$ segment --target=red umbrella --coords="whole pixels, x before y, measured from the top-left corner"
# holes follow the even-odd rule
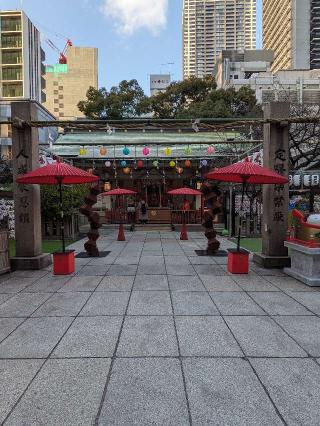
[[[134,195],[138,192],[123,188],[116,188],[116,189],[105,192],[100,195],[105,196],[113,196],[130,195]]]
[[[16,182],[20,184],[34,184],[55,185],[59,185],[61,217],[61,229],[62,247],[64,253],[65,251],[65,242],[64,229],[62,203],[63,200],[62,195],[62,184],[77,184],[92,183],[98,181],[99,177],[65,163],[63,163],[58,160],[56,163],[50,164],[39,168],[17,178]]]
[[[116,196],[133,195],[137,194],[137,192],[124,188],[116,188],[116,189],[105,192],[100,195],[105,196]],[[118,236],[118,241],[125,241],[125,238],[123,226],[121,218],[121,212],[120,215],[120,222]],[[134,226],[134,224],[133,223],[132,226],[132,230]]]
[[[194,195],[194,196],[198,195],[202,195],[202,193],[201,192],[190,188],[184,187],[183,188],[179,188],[174,190],[168,191],[167,194],[172,195]]]
[[[77,184],[90,183],[99,180],[99,177],[93,175],[81,169],[72,166],[68,164],[58,161],[55,163],[51,164],[41,167],[26,174],[17,178],[17,183],[32,184],[43,184],[47,185],[68,184]]]
[[[186,187],[182,187],[174,190],[168,191],[167,194],[172,195],[193,195],[193,196],[197,195],[201,195],[203,194],[199,191],[195,190],[191,188]],[[187,228],[186,223],[186,219],[185,217],[186,213],[184,210],[183,217],[183,222],[181,230],[180,239],[183,240],[188,240]]]
[[[288,179],[269,169],[248,161],[243,162],[239,162],[216,170],[211,172],[206,175],[206,179],[229,182],[242,183],[241,211],[242,211],[246,184],[284,184],[288,183]],[[238,234],[237,251],[240,251],[240,244],[242,221],[242,216],[240,213],[240,218]]]
[[[230,182],[252,184],[283,184],[288,182],[288,179],[269,169],[248,161],[240,162],[218,169],[207,174],[206,178],[212,180],[216,180]]]

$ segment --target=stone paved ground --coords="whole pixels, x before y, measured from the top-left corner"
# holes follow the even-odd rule
[[[112,251],[106,259],[77,260],[76,275],[67,278],[53,277],[49,271],[33,272],[17,272],[0,279],[0,422],[9,425],[189,425],[320,425],[320,290],[309,288],[277,271],[262,270],[253,265],[249,276],[231,276],[226,271],[226,258],[195,257],[194,249],[206,247],[202,234],[190,233],[190,241],[180,242],[176,233],[137,232],[128,236],[128,243],[115,242],[116,233],[100,239],[100,248]],[[81,242],[74,247],[81,250]],[[223,247],[230,245],[224,240]]]

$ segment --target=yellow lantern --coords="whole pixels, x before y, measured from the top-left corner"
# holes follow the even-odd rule
[[[107,149],[105,147],[101,147],[100,150],[100,154],[101,156],[105,156],[107,153]]]
[[[166,147],[164,151],[166,156],[170,156],[172,151],[171,148],[167,147],[167,149]]]
[[[86,155],[87,154],[87,150],[83,147],[81,148],[80,148],[79,152],[80,156]]]
[[[175,161],[171,160],[169,163],[169,166],[172,168],[174,168],[176,165]]]

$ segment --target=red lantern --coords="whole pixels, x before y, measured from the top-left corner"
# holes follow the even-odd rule
[[[142,160],[138,160],[137,164],[137,168],[140,169],[144,168],[143,167],[143,161]]]
[[[191,166],[191,161],[190,160],[186,160],[185,162],[185,166],[186,168],[190,168]]]

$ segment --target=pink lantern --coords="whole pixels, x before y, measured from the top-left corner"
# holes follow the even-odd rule
[[[150,152],[150,149],[148,147],[144,147],[142,153],[143,151],[143,155],[145,156],[148,156]]]
[[[137,168],[140,169],[144,168],[143,167],[143,161],[139,160],[138,160],[137,164]]]
[[[215,153],[215,148],[211,146],[209,146],[207,150],[208,154],[211,155]]]

